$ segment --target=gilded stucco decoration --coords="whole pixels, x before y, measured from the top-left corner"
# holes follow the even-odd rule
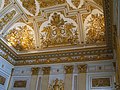
[[[84,24],[85,25],[85,29],[84,27],[86,33],[85,37],[86,35],[86,40],[85,40],[87,44],[94,44],[94,43],[98,44],[96,43],[101,44],[105,42],[105,30],[104,17],[103,13],[94,13],[96,14],[92,14],[88,15],[88,16]]]
[[[103,0],[92,0],[95,2],[99,5],[103,7]]]
[[[63,4],[67,1],[63,0],[37,0],[39,3],[41,8],[44,8],[57,5],[59,4]]]
[[[84,0],[66,0],[67,2],[70,6],[71,7],[74,9],[78,9],[82,7],[84,4]]]
[[[33,16],[37,16],[39,12],[40,7],[38,2],[36,1],[38,0],[17,0],[27,15]]]
[[[110,87],[111,86],[111,82],[109,81],[111,81],[109,77],[107,78],[92,78],[92,86],[93,88],[104,87]]]
[[[7,25],[8,22],[15,16],[16,12],[17,11],[14,10],[7,12],[4,16],[0,18],[0,30],[2,30],[5,25]]]
[[[51,16],[50,16],[48,21],[43,23],[40,28],[41,40],[41,46],[42,48],[47,47],[59,46],[64,45],[73,45],[78,44],[78,37],[77,24],[72,19],[66,18],[60,13],[56,12],[54,13],[52,13]]]
[[[34,35],[32,30],[26,25],[24,26],[19,26],[16,28],[11,29],[7,35],[5,35],[6,40],[17,50],[19,51],[26,50],[34,49],[35,47]]]
[[[57,77],[56,79],[52,81],[48,88],[48,90],[64,90],[64,84],[63,80],[59,80]]]

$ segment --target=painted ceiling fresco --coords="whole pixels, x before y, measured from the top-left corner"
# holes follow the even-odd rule
[[[0,0],[0,30],[1,40],[16,53],[19,54],[24,54],[35,53],[43,51],[47,52],[48,51],[65,49],[66,50],[76,49],[83,48],[97,47],[106,46],[107,39],[106,38],[105,24],[102,0]]]

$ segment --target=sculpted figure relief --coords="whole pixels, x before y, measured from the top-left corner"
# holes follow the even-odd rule
[[[47,90],[64,90],[64,85],[63,80],[59,80],[57,77],[56,80],[52,81],[54,82],[49,85],[49,89]]]

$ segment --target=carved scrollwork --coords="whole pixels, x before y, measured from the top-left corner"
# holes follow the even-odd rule
[[[89,26],[87,26],[86,31],[87,31],[86,36],[86,43],[89,44],[97,43],[101,43],[105,42],[105,28],[104,19],[104,15],[102,14],[91,14],[91,17],[89,21],[88,22]]]
[[[65,45],[71,45],[78,44],[78,33],[76,28],[78,27],[76,26],[74,20],[73,23],[71,19],[71,21],[68,21],[68,17],[66,20],[62,14],[56,12],[54,13],[50,16],[50,21],[49,19],[48,23],[45,23],[48,25],[44,26],[44,27],[42,25],[40,26],[44,28],[41,28],[41,30],[40,30],[42,34],[41,35],[41,45],[43,48],[48,47],[58,46]],[[42,24],[44,25],[44,23]]]
[[[17,50],[19,51],[33,49],[35,48],[34,39],[34,34],[33,36],[32,31],[27,27],[29,26],[24,25],[26,26],[19,26],[18,28],[14,28],[11,30],[10,31],[5,37],[8,42]]]

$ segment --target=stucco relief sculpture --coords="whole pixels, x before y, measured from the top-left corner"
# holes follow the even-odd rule
[[[26,26],[21,26],[17,28],[14,28],[11,30],[10,31],[5,37],[8,42],[17,50],[19,51],[33,49],[35,48],[34,43],[34,36],[31,30]]]
[[[54,79],[53,81],[49,86],[48,90],[64,90],[64,85],[63,80],[59,80],[57,77],[55,81]]]
[[[105,28],[104,19],[104,15],[102,14],[91,14],[91,17],[89,21],[88,19],[88,22],[89,26],[87,26],[86,31],[87,31],[86,36],[86,43],[89,44],[97,43],[101,43],[105,42]]]
[[[35,15],[36,11],[36,7],[35,0],[21,0],[23,7],[27,9],[28,11],[34,15]]]
[[[43,27],[41,24],[41,28],[42,27],[40,31],[41,33],[41,44],[43,45],[41,45],[43,48],[46,47],[61,46],[62,45],[73,45],[78,44],[78,36],[77,27],[75,23],[72,23],[75,21],[71,22],[73,21],[68,19],[69,18],[65,19],[60,13],[55,13],[57,12],[53,13],[49,19],[50,19],[50,20],[44,23],[43,22]]]
[[[5,25],[13,18],[16,13],[16,12],[17,11],[13,10],[7,13],[1,18],[0,19],[0,30],[2,30]]]

